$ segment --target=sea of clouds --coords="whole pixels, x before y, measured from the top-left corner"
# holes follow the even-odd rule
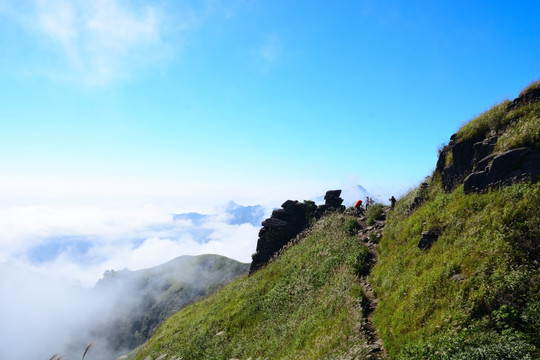
[[[94,339],[89,332],[100,325],[95,322],[105,322],[115,310],[116,300],[126,296],[119,290],[107,294],[95,292],[92,288],[106,270],[135,270],[157,266],[181,255],[219,254],[244,262],[249,262],[254,251],[261,220],[269,213],[262,205],[242,206],[231,201],[206,213],[198,212],[172,213],[153,205],[127,208],[90,206],[13,206],[0,208],[0,313],[2,317],[0,337],[5,345],[0,348],[0,358],[49,358],[56,352],[80,357],[86,343]],[[106,344],[96,344],[89,359],[112,356]]]

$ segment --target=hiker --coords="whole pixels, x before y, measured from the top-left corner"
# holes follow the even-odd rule
[[[391,203],[391,209],[395,209],[394,208],[396,201],[395,197],[393,195],[389,200]]]
[[[370,206],[374,204],[374,200],[368,196],[366,196],[366,203],[365,207],[367,210],[368,206]]]
[[[362,208],[362,200],[357,200],[354,205],[354,206],[356,209],[356,214],[359,215],[361,214],[363,209]]]

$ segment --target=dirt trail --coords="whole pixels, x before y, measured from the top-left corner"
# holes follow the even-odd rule
[[[369,355],[368,359],[377,360],[387,359],[382,341],[379,337],[372,321],[374,311],[378,304],[378,300],[375,295],[372,288],[367,279],[373,267],[377,262],[378,242],[382,236],[382,232],[386,222],[385,220],[379,220],[374,224],[367,226],[365,217],[362,216],[358,219],[362,227],[359,233],[359,238],[362,243],[367,246],[369,253],[366,270],[363,275],[359,277],[359,281],[367,298],[367,303],[363,305],[363,309],[365,317],[363,325],[363,331],[366,337],[369,351]],[[389,209],[385,208],[385,213]]]

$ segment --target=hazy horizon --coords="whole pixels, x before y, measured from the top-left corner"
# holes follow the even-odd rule
[[[17,304],[16,296],[40,297],[28,288],[8,293],[17,283],[11,274],[64,286],[91,287],[105,270],[138,269],[156,266],[180,255],[219,254],[247,263],[255,249],[260,224],[231,222],[230,200],[242,207],[261,206],[266,214],[286,200],[316,199],[331,189],[344,189],[346,203],[353,203],[355,186],[361,185],[382,201],[412,189],[434,170],[439,148],[468,120],[507,98],[514,99],[524,87],[540,77],[539,1],[444,2],[360,1],[319,2],[307,1],[247,1],[193,0],[146,2],[135,0],[0,0],[0,271],[0,289],[7,292],[0,304],[0,316],[12,311],[6,304]],[[174,218],[175,214],[194,212],[208,215],[201,224]]]

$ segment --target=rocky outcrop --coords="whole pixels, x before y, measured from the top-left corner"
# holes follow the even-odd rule
[[[501,186],[506,186],[519,181],[536,181],[540,175],[539,147],[513,149],[500,153],[495,151],[496,146],[500,133],[487,135],[480,134],[473,138],[459,141],[457,134],[452,135],[448,144],[440,153],[436,168],[436,173],[440,174],[443,188],[447,191],[451,191],[460,184],[464,184],[465,193],[484,191],[490,188]],[[540,89],[532,89],[514,100],[507,106],[506,111],[511,111],[531,102],[540,101]],[[500,129],[501,133],[507,129]]]
[[[330,211],[344,211],[346,206],[342,206],[343,200],[340,196],[341,194],[341,190],[328,190],[324,198],[325,200],[325,204],[318,207],[315,214],[317,218],[320,218],[325,212]]]
[[[532,89],[526,92],[521,96],[515,99],[509,104],[507,109],[510,110],[516,109],[528,103],[531,103],[540,101],[540,88],[535,88],[537,89]]]
[[[492,187],[509,185],[516,182],[527,181],[536,181],[540,176],[540,149],[534,148],[519,148],[510,150],[500,154],[491,154],[480,161],[473,172],[464,180],[464,192],[467,193],[483,191]]]
[[[342,205],[343,199],[340,198],[341,190],[329,190],[325,196],[325,204],[318,206],[312,201],[299,202],[299,201],[288,200],[282,204],[280,209],[275,209],[272,213],[271,217],[262,222],[262,228],[259,233],[256,251],[252,256],[252,261],[250,269],[250,274],[262,267],[267,263],[286,245],[306,228],[307,228],[313,219],[319,218],[327,212],[332,211],[341,211],[346,208]]]
[[[449,143],[445,149],[441,154],[437,163],[437,170],[440,172],[444,189],[448,191],[452,189],[463,181],[471,172],[473,168],[473,164],[474,152],[473,147],[476,142],[476,139],[456,142],[456,133],[451,138]],[[450,165],[445,167],[446,163],[446,157],[451,156],[452,161]]]

